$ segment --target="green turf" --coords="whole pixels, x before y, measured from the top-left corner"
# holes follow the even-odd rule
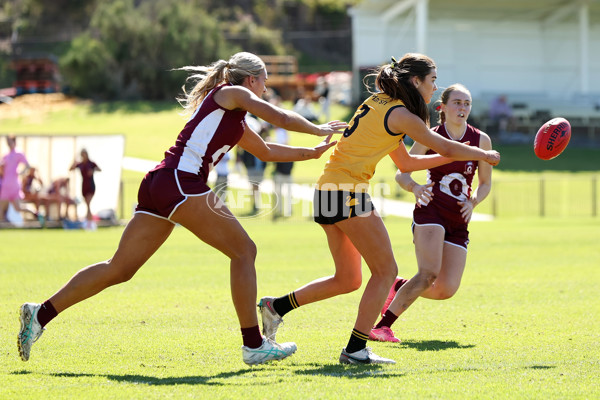
[[[462,399],[551,398],[588,399],[599,397],[600,351],[599,297],[600,223],[592,219],[544,219],[532,218],[471,224],[471,247],[462,287],[454,298],[444,301],[419,300],[394,326],[402,344],[370,343],[378,354],[396,359],[397,365],[348,367],[337,364],[340,349],[345,345],[354,321],[361,290],[298,309],[288,314],[277,338],[296,341],[300,350],[288,360],[250,369],[241,360],[239,329],[230,298],[227,259],[180,228],[130,282],[109,289],[61,314],[33,347],[30,362],[20,362],[16,349],[17,309],[22,302],[45,300],[82,266],[111,257],[123,228],[104,228],[95,232],[50,230],[1,230],[2,260],[0,267],[0,326],[4,335],[0,345],[0,398],[137,398],[194,398],[321,399],[408,398]],[[259,248],[257,263],[259,295],[282,295],[315,278],[330,274],[333,268],[323,233],[315,223],[296,221],[273,225],[260,220],[245,220],[244,225]],[[410,276],[416,269],[407,219],[387,218],[387,223],[402,276]],[[370,275],[364,267],[364,280]]]
[[[504,158],[494,173],[493,195],[501,217],[490,223],[471,223],[471,247],[463,285],[454,298],[441,302],[420,299],[394,326],[402,344],[372,344],[377,353],[398,360],[396,366],[344,367],[336,363],[340,350],[346,343],[362,290],[290,312],[278,338],[297,341],[300,350],[287,361],[249,369],[241,360],[239,329],[230,298],[227,259],[180,228],[132,281],[113,288],[67,311],[49,325],[27,364],[19,361],[16,348],[17,310],[21,302],[45,300],[82,266],[111,257],[123,228],[105,228],[95,232],[48,230],[0,230],[0,324],[4,339],[0,345],[0,399],[25,398],[302,398],[409,398],[463,399],[468,398],[600,398],[597,380],[600,370],[599,276],[600,254],[600,220],[588,217],[593,206],[591,183],[599,168],[598,150],[571,146],[558,158],[547,163],[534,159],[530,146],[497,146]],[[83,105],[35,119],[1,120],[0,133],[123,133],[127,136],[126,156],[158,160],[184,124],[175,104],[137,102]],[[258,247],[259,296],[283,294],[332,271],[331,261],[322,230],[313,223],[298,218],[272,224],[266,218],[242,220]],[[402,275],[408,276],[416,271],[408,219],[386,219]],[[293,173],[296,181],[314,182],[327,157],[296,164]],[[124,172],[126,218],[130,215],[141,173]],[[378,168],[374,181],[393,182],[394,166],[386,159]],[[545,178],[546,215],[562,218],[536,218],[540,213],[540,177]],[[311,146],[320,140],[308,135],[292,134],[293,144]],[[494,205],[491,197],[476,210],[486,212]],[[337,108],[334,115],[344,115],[347,111]]]

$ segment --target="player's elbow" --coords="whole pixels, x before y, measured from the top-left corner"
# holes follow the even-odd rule
[[[264,162],[274,162],[279,161],[277,157],[277,152],[267,144],[265,148],[260,151],[255,153],[254,155],[259,159]]]
[[[455,148],[448,143],[443,142],[437,149],[434,150],[438,153],[438,154],[444,157],[450,158],[454,158],[457,154],[457,152]]]

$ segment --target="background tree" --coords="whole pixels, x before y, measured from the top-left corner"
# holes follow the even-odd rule
[[[218,25],[203,9],[190,3],[172,0],[157,2],[143,2],[136,6],[133,0],[116,0],[99,3],[92,16],[88,31],[73,40],[71,47],[61,60],[61,68],[74,93],[86,97],[132,99],[138,98],[153,99],[172,98],[180,88],[183,75],[171,69],[190,64],[205,65],[217,59],[227,57],[237,49],[227,43],[220,33]],[[99,76],[106,87],[90,82],[92,76]]]
[[[4,0],[0,5],[0,86],[6,82],[9,59],[43,53],[59,56],[65,84],[77,95],[102,99],[132,99],[136,98],[159,99],[172,98],[181,85],[183,75],[170,69],[191,64],[206,64],[219,58],[224,58],[241,49],[263,55],[294,55],[298,57],[300,72],[312,72],[325,70],[350,68],[351,42],[347,8],[354,0],[90,0]],[[8,44],[10,56],[2,57],[3,42]],[[9,41],[11,37],[17,37],[13,44]]]

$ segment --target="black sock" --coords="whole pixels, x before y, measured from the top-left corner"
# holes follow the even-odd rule
[[[273,307],[278,314],[282,317],[290,311],[294,309],[299,307],[294,292],[288,294],[278,298],[273,301]]]
[[[353,329],[351,336],[348,343],[346,347],[346,353],[353,353],[361,350],[365,348],[369,335],[361,332],[355,329]]]
[[[389,327],[391,327],[393,323],[397,320],[398,316],[394,315],[388,308],[385,313],[381,320],[375,327],[375,329],[378,329],[384,326]]]
[[[48,300],[41,304],[41,308],[39,310],[37,314],[37,319],[40,325],[43,327],[58,315],[58,314],[54,307],[49,300]]]

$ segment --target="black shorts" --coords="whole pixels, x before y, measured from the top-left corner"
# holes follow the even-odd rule
[[[368,193],[364,192],[334,191],[315,190],[313,205],[314,209],[314,221],[320,224],[326,224],[330,225],[357,216],[367,216],[376,211]]]

